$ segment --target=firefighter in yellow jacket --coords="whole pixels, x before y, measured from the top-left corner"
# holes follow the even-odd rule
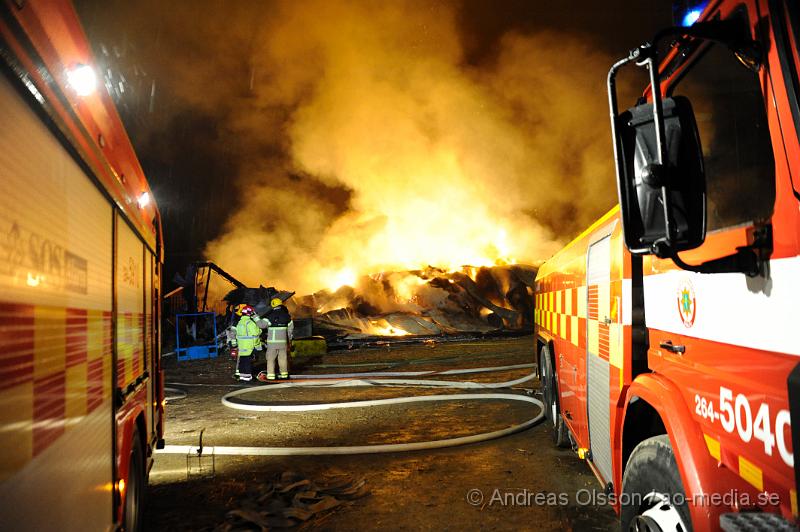
[[[240,381],[247,382],[252,381],[252,357],[255,351],[261,351],[263,347],[260,335],[262,331],[253,318],[255,311],[250,305],[239,305],[237,312],[241,317],[236,327],[236,341],[238,349],[238,358],[237,371]]]
[[[270,303],[271,309],[264,318],[268,324],[267,335],[267,369],[266,374],[262,371],[258,376],[258,380],[263,381],[276,379],[275,365],[277,360],[281,379],[289,378],[288,358],[294,325],[287,308],[283,305],[283,301],[279,298],[273,298]]]

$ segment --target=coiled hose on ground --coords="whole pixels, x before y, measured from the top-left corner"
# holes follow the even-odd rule
[[[262,412],[292,412],[315,411],[349,408],[365,408],[390,405],[427,402],[493,400],[517,401],[535,404],[540,412],[526,421],[500,430],[447,439],[408,443],[317,447],[206,446],[204,452],[217,455],[260,455],[264,456],[341,455],[367,454],[426,450],[445,448],[492,440],[525,430],[540,422],[543,417],[543,405],[541,401],[528,395],[509,393],[461,393],[329,403],[286,405],[243,403],[230,400],[258,391],[303,387],[334,387],[385,386],[472,389],[495,389],[508,388],[535,379],[535,371],[521,378],[503,382],[485,383],[443,380],[413,379],[407,377],[425,377],[437,375],[459,375],[505,371],[535,367],[534,363],[514,365],[437,371],[394,372],[372,372],[347,374],[297,375],[290,381],[239,389],[225,394],[221,400],[223,405],[232,409]],[[168,445],[158,453],[179,454],[197,453],[198,447],[185,445]]]

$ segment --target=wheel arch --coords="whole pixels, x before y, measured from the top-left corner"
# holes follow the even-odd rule
[[[622,456],[621,463],[623,472],[635,447],[645,439],[668,433],[659,413],[651,404],[638,396],[633,396],[627,405],[622,434]]]
[[[129,458],[134,444],[134,434],[138,434],[139,439],[143,453],[143,478],[147,480],[147,468],[148,452],[145,415],[143,408],[139,404],[133,403],[133,405],[128,405],[124,412],[118,414],[116,439],[117,443],[117,466],[118,480],[124,480],[125,484],[130,484]],[[122,523],[125,503],[120,493],[116,498],[116,513],[118,521]]]
[[[678,387],[659,374],[642,374],[634,381],[630,388],[622,422],[622,444],[618,486],[621,493],[625,468],[633,451],[638,444],[651,437],[666,434],[672,446],[687,499],[705,493],[724,493],[725,487],[720,477],[718,464],[709,453],[702,430],[693,417]],[[721,508],[708,505],[690,505],[690,512],[695,530],[713,529],[718,525]]]

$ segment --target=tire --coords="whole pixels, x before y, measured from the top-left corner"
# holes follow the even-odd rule
[[[552,407],[553,393],[552,388],[553,384],[550,378],[551,373],[549,355],[549,350],[546,346],[541,349],[539,356],[540,378],[540,386],[544,407],[544,414],[545,420],[551,423],[553,422],[553,414]]]
[[[134,429],[133,438],[129,461],[128,480],[125,490],[124,497],[123,524],[125,532],[140,532],[142,528],[142,512],[144,500],[145,481],[144,474],[144,453],[138,429]]]
[[[569,431],[561,415],[557,417],[556,423],[551,433],[554,445],[559,448],[566,448],[572,446],[569,437]]]
[[[540,352],[541,384],[543,398],[543,402],[545,406],[545,418],[550,422],[548,425],[551,429],[551,436],[554,446],[562,448],[570,446],[568,430],[560,412],[558,400],[556,372],[554,371],[550,347],[546,344]]]
[[[691,520],[684,490],[674,454],[668,436],[662,435],[647,439],[637,445],[630,457],[624,473],[622,487],[620,521],[622,531],[639,531],[690,532],[692,528]]]

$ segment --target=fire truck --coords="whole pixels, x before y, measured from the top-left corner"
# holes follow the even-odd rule
[[[155,448],[163,442],[163,385],[160,364],[159,302],[163,252],[160,217],[147,182],[107,89],[109,71],[99,71],[76,13],[68,1],[6,1],[0,2],[0,299],[0,530],[138,530],[145,487]]]
[[[536,332],[538,361],[549,430],[556,445],[573,448],[599,478],[602,494],[618,511],[623,530],[717,530],[794,529],[798,514],[799,447],[800,411],[800,89],[800,3],[775,0],[721,0],[684,8],[680,25],[666,29],[613,65],[607,79],[619,204],[542,265],[536,277]],[[617,96],[617,74],[640,71],[650,81],[642,96],[629,109],[620,109]]]

